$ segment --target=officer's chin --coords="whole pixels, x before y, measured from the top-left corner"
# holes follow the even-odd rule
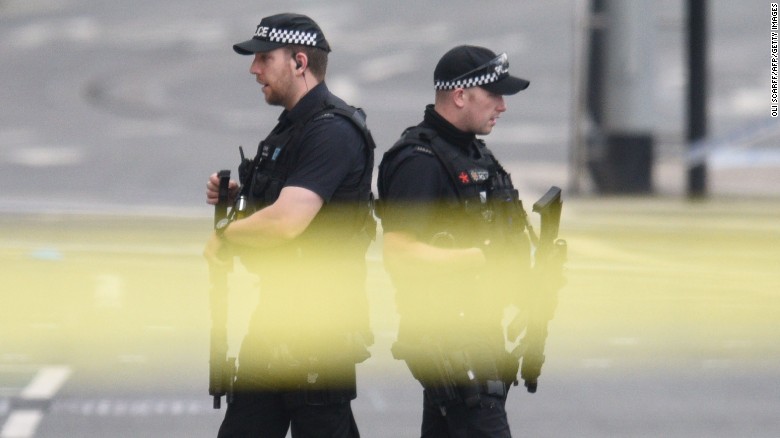
[[[494,124],[489,124],[483,129],[479,132],[475,133],[477,135],[487,135],[491,133],[495,124],[495,122],[492,123]]]

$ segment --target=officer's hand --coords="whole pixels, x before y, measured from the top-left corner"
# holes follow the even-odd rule
[[[207,184],[206,197],[207,195],[207,203],[211,205],[216,205],[219,197],[219,185],[220,181],[216,172],[209,177]],[[239,187],[238,183],[230,179],[228,188],[229,192],[229,202],[232,203],[238,193]]]
[[[209,239],[203,252],[203,255],[213,269],[222,269],[229,273],[233,268],[233,258],[230,246],[227,244],[214,233]]]

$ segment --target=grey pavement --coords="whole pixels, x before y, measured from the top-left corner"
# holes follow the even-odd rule
[[[232,53],[230,45],[249,36],[263,13],[293,8],[317,17],[334,45],[328,85],[366,111],[382,155],[403,128],[418,122],[424,105],[432,100],[431,72],[440,54],[453,45],[468,42],[508,51],[513,71],[532,80],[532,87],[508,101],[509,109],[487,142],[510,165],[517,180],[528,181],[527,191],[534,194],[550,183],[568,184],[574,69],[575,11],[580,2],[569,0],[534,2],[494,1],[486,8],[467,1],[392,2],[265,2],[235,1],[223,6],[200,0],[185,3],[144,1],[111,4],[90,0],[5,0],[0,5],[3,66],[0,117],[0,208],[6,210],[59,208],[120,209],[147,207],[201,211],[203,176],[221,168],[236,168],[239,144],[251,153],[261,135],[273,125],[279,109],[266,107],[248,70],[249,59]],[[750,186],[765,186],[763,176],[778,167],[778,124],[770,116],[770,9],[768,3],[756,0],[737,4],[723,0],[711,2],[710,138],[720,146],[711,154],[713,194],[729,193],[746,184],[742,169],[759,169]],[[655,42],[655,101],[657,162],[655,180],[659,193],[679,194],[685,161],[683,96],[685,88],[683,14],[682,1],[659,1],[646,29]]]

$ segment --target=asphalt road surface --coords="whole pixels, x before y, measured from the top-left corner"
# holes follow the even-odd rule
[[[415,124],[432,98],[431,73],[438,57],[456,43],[479,43],[509,53],[512,71],[531,80],[531,88],[508,100],[509,109],[487,141],[513,172],[529,204],[551,184],[565,185],[569,136],[575,1],[413,1],[258,2],[43,0],[0,0],[0,269],[0,437],[214,437],[224,411],[213,411],[206,389],[208,334],[207,270],[199,253],[210,228],[210,209],[202,202],[205,176],[220,168],[236,168],[239,144],[250,151],[274,123],[279,108],[267,108],[249,71],[249,58],[234,55],[229,45],[249,37],[262,16],[291,9],[307,13],[320,23],[334,48],[327,83],[349,101],[366,109],[381,155],[405,126]],[[566,198],[562,231],[570,243],[569,279],[551,327],[547,361],[537,395],[513,389],[507,403],[515,436],[774,437],[780,433],[780,375],[778,246],[780,242],[776,125],[770,117],[770,5],[766,2],[711,1],[711,131],[714,139],[726,139],[713,158],[713,188],[727,197],[693,205],[669,196],[640,199]],[[418,435],[422,395],[402,364],[389,357],[396,322],[391,286],[382,268],[378,244],[371,249],[369,288],[376,341],[372,359],[359,367],[360,395],[353,408],[365,437],[402,437]],[[684,70],[682,1],[660,0],[647,26],[656,44],[656,114],[660,192],[681,190]],[[236,349],[254,299],[254,279],[239,269],[231,279],[231,346]]]
[[[353,104],[364,107],[381,153],[392,145],[404,128],[420,121],[424,105],[432,101],[431,73],[440,55],[458,43],[482,44],[508,53],[512,71],[533,83],[525,92],[506,100],[509,108],[487,140],[523,187],[536,197],[549,185],[566,183],[574,73],[575,11],[579,3],[572,0],[536,2],[492,1],[485,5],[469,1],[347,1],[251,2],[165,1],[103,2],[95,0],[0,0],[0,59],[0,102],[0,208],[11,211],[61,208],[66,210],[191,209],[196,214],[205,214],[202,192],[204,177],[217,169],[237,167],[239,144],[252,153],[261,137],[273,126],[280,109],[266,106],[254,78],[248,74],[250,58],[236,55],[230,46],[251,36],[261,16],[294,8],[317,18],[333,46],[328,85]],[[715,139],[753,131],[777,119],[770,119],[770,6],[759,0],[738,3],[711,1],[710,132]],[[656,97],[653,101],[659,166],[683,154],[685,71],[683,1],[659,0],[645,30],[654,43]],[[761,155],[746,155],[734,145],[719,167],[780,161],[776,148],[777,131]],[[683,185],[665,175],[656,175],[659,190]],[[713,183],[717,189],[718,166],[714,166]]]

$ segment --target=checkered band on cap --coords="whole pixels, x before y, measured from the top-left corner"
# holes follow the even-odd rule
[[[508,72],[500,74],[492,71],[491,73],[469,78],[460,79],[456,81],[450,81],[436,80],[434,84],[436,90],[450,90],[458,88],[467,88],[489,84],[497,81],[503,77],[508,75]]]
[[[278,43],[299,45],[316,46],[317,40],[317,34],[313,32],[306,32],[295,30],[290,30],[274,28],[271,28],[268,33],[268,41]]]

